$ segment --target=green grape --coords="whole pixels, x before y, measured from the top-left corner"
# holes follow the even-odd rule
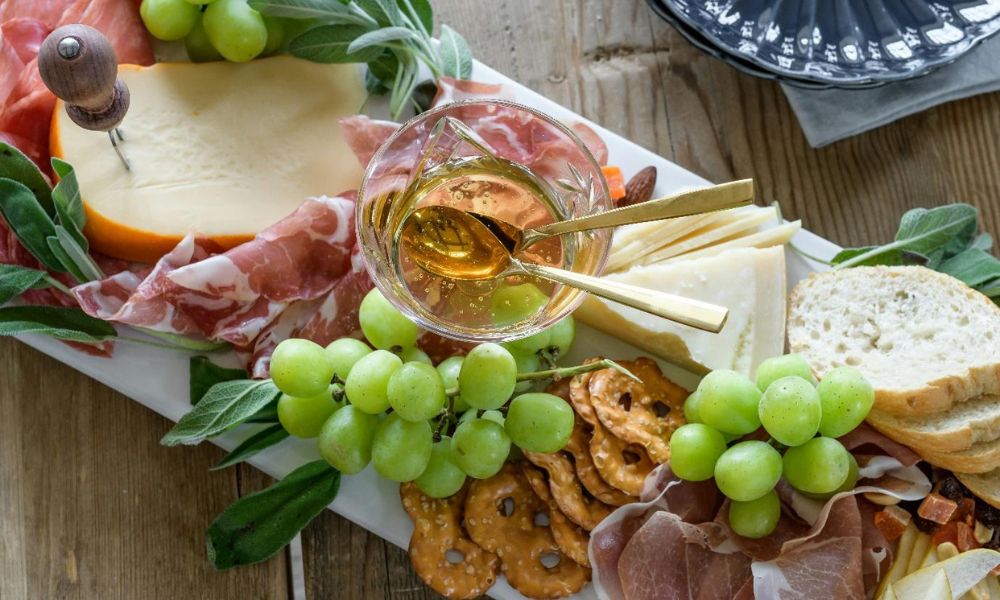
[[[302,438],[312,438],[317,436],[326,420],[341,406],[332,399],[333,385],[328,390],[316,396],[304,398],[282,394],[277,405],[277,413],[279,422],[289,434]]]
[[[765,429],[775,440],[787,446],[799,446],[815,436],[820,425],[821,413],[820,400],[815,387],[808,381],[797,376],[786,376],[771,383],[761,398],[759,405],[759,417]]]
[[[677,429],[670,438],[670,470],[681,479],[692,481],[703,481],[713,477],[716,463],[720,456],[727,450],[726,442],[721,433],[707,425],[696,423],[689,423]]]
[[[704,377],[697,388],[699,394],[698,407],[698,414],[704,423],[725,433],[746,434],[756,430],[761,425],[758,413],[758,405],[761,394],[756,385],[744,376],[731,370],[715,370]]]
[[[199,6],[204,5],[210,4],[216,0],[186,0],[188,3]]]
[[[784,377],[798,377],[814,385],[811,367],[805,359],[799,354],[789,354],[784,356],[772,357],[762,362],[757,369],[756,380],[758,389],[762,392],[766,391],[773,382]]]
[[[517,373],[531,373],[541,369],[541,359],[537,353],[533,352],[524,352],[516,349],[506,344],[501,344],[504,348],[508,350],[514,358],[517,366]],[[515,392],[524,392],[530,389],[534,385],[533,381],[527,380],[517,382],[514,389]]]
[[[401,418],[410,421],[425,421],[440,413],[447,400],[443,383],[439,373],[433,366],[419,362],[410,362],[404,364],[393,373],[388,382],[387,395],[391,407]]]
[[[264,16],[264,22],[267,33],[266,45],[261,53],[262,56],[268,56],[281,50],[285,41],[284,22],[280,19]]]
[[[684,417],[687,423],[701,423],[702,421],[699,413],[700,393],[696,390],[691,393],[685,401],[683,408]]]
[[[550,345],[551,333],[549,329],[548,328],[529,336],[508,342],[504,345],[512,352],[518,352],[524,354],[534,354],[539,351],[546,348]]]
[[[371,460],[373,437],[380,420],[378,416],[364,413],[353,406],[348,405],[334,413],[329,417],[320,430],[318,441],[319,454],[332,466],[345,474],[354,474],[364,470]]]
[[[803,492],[813,494],[824,494],[835,491],[848,477],[850,469],[850,454],[838,440],[827,437],[816,437],[802,445],[788,449],[785,453],[783,461],[784,478],[795,488]]]
[[[500,407],[510,398],[516,384],[517,364],[510,352],[497,344],[486,343],[477,346],[470,351],[462,364],[459,375],[459,388],[462,398],[469,406],[481,409],[495,409]]]
[[[458,467],[453,458],[451,447],[451,437],[442,437],[441,441],[434,443],[432,449],[430,459],[425,470],[415,481],[418,488],[426,495],[433,498],[446,498],[455,494],[460,490],[466,479],[465,473]]]
[[[203,15],[205,29],[213,45],[227,60],[234,62],[247,62],[259,55],[267,44],[267,28],[261,15],[247,4],[247,0],[217,0],[207,7]]]
[[[741,536],[755,539],[765,537],[774,531],[778,523],[781,513],[781,506],[779,498],[775,491],[771,490],[759,498],[749,501],[731,501],[728,516],[730,526],[734,532]]]
[[[498,410],[486,410],[480,415],[478,410],[473,409],[467,411],[462,414],[458,421],[459,424],[463,423],[470,420],[478,418],[492,421],[502,426],[505,424],[505,416]]]
[[[560,397],[546,393],[527,393],[514,398],[510,404],[504,427],[512,442],[524,450],[532,452],[551,453],[562,449],[566,444],[573,430],[575,418],[573,408]]]
[[[458,387],[458,376],[464,361],[464,356],[452,356],[439,363],[436,368],[441,376],[446,390],[453,389]],[[470,407],[462,400],[460,395],[457,395],[452,398],[452,408],[455,413],[465,413]]]
[[[853,490],[856,486],[859,474],[859,467],[857,462],[853,455],[848,453],[850,461],[848,475],[844,482],[833,491],[823,494],[814,494],[801,492],[806,496],[819,500],[827,500],[837,494],[847,491]]]
[[[405,362],[418,362],[433,366],[433,362],[428,354],[416,346],[412,346],[403,350],[400,354],[401,359]]]
[[[330,384],[334,373],[333,368],[323,348],[311,341],[303,339],[287,339],[279,344],[273,352],[270,363],[270,375],[275,385],[286,394],[298,397],[313,397],[325,391]]]
[[[372,448],[372,462],[377,472],[386,479],[399,482],[413,481],[422,474],[430,461],[433,443],[433,432],[428,421],[413,422],[402,419],[397,413],[392,413],[382,420],[375,432]]]
[[[376,414],[381,413],[389,408],[390,404],[387,393],[389,380],[394,372],[401,367],[402,363],[399,357],[392,353],[384,350],[377,350],[361,358],[354,366],[349,373],[345,383],[345,390],[347,397],[352,404],[368,414]]]
[[[491,307],[493,322],[497,325],[504,325],[529,320],[548,303],[549,297],[534,285],[529,283],[515,285],[505,285],[498,288],[491,297]]]
[[[414,345],[419,333],[418,327],[386,299],[378,289],[373,289],[364,298],[359,309],[359,318],[362,331],[374,347],[387,350],[395,348],[407,348]]]
[[[189,59],[193,62],[210,62],[223,60],[222,56],[211,43],[204,28],[203,20],[199,14],[196,24],[188,35],[184,38],[185,48]]]
[[[480,418],[475,418],[460,424],[454,432],[451,446],[453,459],[462,471],[473,478],[484,479],[496,474],[502,467],[510,453],[511,441],[502,426],[492,421]]]
[[[822,410],[822,417],[819,428],[820,434],[830,437],[839,437],[851,431],[866,418],[874,403],[874,391],[872,386],[859,371],[850,367],[839,367],[828,372],[817,387]]]
[[[548,330],[551,334],[548,349],[553,356],[557,359],[566,356],[569,352],[574,341],[576,332],[575,321],[572,316],[567,316],[553,326]]]
[[[345,337],[331,342],[325,349],[328,358],[333,365],[336,377],[345,382],[349,373],[355,364],[362,358],[372,352],[371,348],[361,340]]]
[[[167,41],[173,41],[182,39],[190,33],[200,19],[200,9],[184,0],[143,0],[140,6],[140,16],[147,29],[156,38]]]
[[[772,447],[763,441],[745,441],[734,444],[720,456],[715,465],[714,476],[720,491],[732,500],[743,501],[755,500],[774,488],[782,474],[782,456]]]

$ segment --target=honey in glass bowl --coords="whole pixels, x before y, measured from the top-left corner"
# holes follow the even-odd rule
[[[610,209],[612,205],[599,165],[581,141],[567,128],[535,110],[505,101],[481,101],[450,104],[421,115],[404,125],[377,152],[368,167],[358,196],[357,225],[367,268],[377,286],[390,301],[424,328],[448,337],[478,342],[508,340],[534,334],[569,314],[582,300],[582,292],[524,274],[503,275],[484,280],[466,278],[485,266],[463,255],[461,240],[449,239],[454,230],[421,231],[421,235],[431,235],[437,247],[456,250],[451,256],[454,273],[431,274],[417,265],[403,240],[404,224],[417,208],[444,206],[496,218],[522,230]],[[514,254],[516,259],[599,276],[609,250],[610,234],[603,229],[543,239]]]

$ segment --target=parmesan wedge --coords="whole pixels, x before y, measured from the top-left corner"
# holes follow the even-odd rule
[[[798,231],[801,227],[801,221],[795,221],[782,224],[782,225],[743,237],[739,237],[717,245],[706,247],[696,251],[671,258],[664,262],[680,261],[715,256],[732,249],[749,248],[764,248],[786,244]]]
[[[664,247],[642,258],[639,262],[643,264],[652,264],[661,261],[702,248],[729,241],[734,238],[743,236],[746,232],[778,217],[776,209],[761,209],[739,215],[732,221],[719,226],[700,229],[673,244]]]
[[[632,267],[628,272],[604,275],[609,280],[672,293],[725,306],[730,310],[728,321],[720,333],[714,334],[694,329],[612,302],[589,296],[574,315],[583,322],[696,373],[702,373],[712,369],[732,369],[751,375],[763,359],[781,354],[784,346],[785,290],[785,264],[784,247],[778,246],[764,249],[742,248],[699,259]]]

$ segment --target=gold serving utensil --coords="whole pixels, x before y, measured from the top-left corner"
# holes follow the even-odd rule
[[[708,303],[547,266],[519,261],[484,223],[471,213],[440,205],[418,209],[405,221],[401,235],[401,242],[417,265],[430,273],[446,278],[464,280],[487,280],[514,274],[527,274],[552,281],[608,299],[654,315],[714,333],[722,329],[728,316],[728,309]]]
[[[525,248],[545,238],[577,232],[693,215],[745,206],[752,203],[754,195],[753,179],[745,179],[699,189],[683,191],[661,198],[634,205],[549,224],[531,229],[522,230],[504,221],[477,213],[470,213],[481,222],[497,237],[510,253],[515,255]]]

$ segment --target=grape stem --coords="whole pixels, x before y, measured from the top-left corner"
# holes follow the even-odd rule
[[[571,367],[563,367],[527,373],[517,374],[517,381],[528,381],[551,378],[556,379],[561,379],[567,377],[571,377],[575,375],[610,368],[615,369],[630,378],[640,383],[643,382],[638,377],[622,366],[614,361],[609,359],[602,359],[602,360],[586,364],[579,365]]]

